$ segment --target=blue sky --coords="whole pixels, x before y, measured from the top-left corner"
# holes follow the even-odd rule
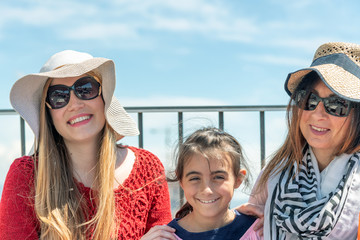
[[[338,0],[311,0],[293,1],[283,0],[251,1],[231,0],[227,1],[213,0],[145,0],[79,1],[67,0],[57,1],[35,0],[1,0],[0,5],[0,63],[2,88],[0,88],[0,109],[10,109],[9,96],[11,85],[21,76],[38,71],[46,60],[53,54],[61,50],[70,49],[87,52],[97,57],[106,57],[114,60],[116,65],[117,85],[115,94],[124,106],[203,105],[262,105],[287,104],[288,98],[283,87],[287,74],[300,68],[309,66],[315,50],[320,44],[331,41],[340,41],[360,43],[360,33],[358,24],[360,20],[360,2],[355,0],[342,1]],[[3,137],[0,143],[0,156],[2,169],[6,169],[14,157],[18,155],[18,120],[13,117],[2,117],[0,131]],[[232,131],[246,144],[255,146],[250,137],[243,137],[237,127]],[[270,122],[272,126],[284,125],[282,115]],[[238,126],[252,117],[246,116],[245,120],[235,117],[231,123]],[[151,133],[162,131],[160,126],[149,128]],[[278,137],[268,139],[268,145],[278,141]],[[6,174],[4,170],[0,175],[0,186]],[[148,148],[161,149],[149,143]],[[250,156],[256,147],[248,151]]]
[[[40,67],[53,53],[66,49],[72,49],[89,52],[93,55],[110,58],[115,60],[118,80],[116,94],[124,105],[146,105],[181,104],[183,99],[188,99],[182,104],[206,103],[234,105],[253,104],[283,104],[287,102],[287,97],[283,89],[283,83],[287,73],[310,64],[314,52],[320,44],[329,41],[360,42],[360,33],[358,29],[360,3],[356,1],[311,0],[295,1],[275,0],[263,1],[163,0],[63,1],[48,1],[6,0],[0,2],[0,64],[2,71],[2,82],[6,84],[1,89],[0,108],[11,108],[8,96],[12,84],[20,77],[26,74],[39,71]]]

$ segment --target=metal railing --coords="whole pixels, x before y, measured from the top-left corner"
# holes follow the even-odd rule
[[[259,105],[257,106],[166,106],[154,107],[124,107],[128,113],[136,113],[138,121],[138,126],[140,133],[138,137],[138,147],[143,148],[144,139],[143,116],[146,113],[177,113],[178,117],[178,142],[181,143],[183,142],[183,128],[184,130],[183,121],[183,113],[188,112],[218,112],[218,127],[223,130],[224,128],[224,112],[259,112],[260,136],[260,151],[261,169],[265,164],[265,112],[278,111],[286,111],[286,105]],[[21,154],[25,155],[26,151],[25,144],[25,121],[20,116],[20,127],[21,149]],[[0,109],[0,115],[17,115],[17,113],[12,109]],[[183,195],[183,191],[180,190],[180,205],[182,205],[184,197]]]
[[[128,113],[137,113],[138,121],[138,126],[140,133],[138,140],[138,144],[141,149],[143,146],[143,139],[144,135],[143,126],[143,113],[162,113],[177,112],[178,116],[178,138],[180,144],[183,139],[183,112],[218,112],[218,116],[219,128],[223,130],[224,128],[224,112],[247,112],[245,111],[259,112],[260,136],[260,149],[261,167],[265,166],[265,111],[286,111],[286,105],[261,105],[247,106],[181,106],[137,107],[124,107]],[[24,120],[20,116],[20,127],[21,149],[21,153],[23,156],[26,152],[25,145],[25,124]],[[17,115],[17,113],[12,109],[0,109],[0,115]]]

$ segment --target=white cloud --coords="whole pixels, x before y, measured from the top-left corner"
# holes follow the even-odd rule
[[[274,55],[267,54],[269,55],[261,54],[263,55],[259,54],[258,55],[254,54],[252,55],[240,55],[239,58],[250,62],[261,63],[284,66],[308,66],[310,63],[308,59],[284,56]]]
[[[70,40],[96,39],[103,40],[120,37],[131,39],[150,31],[177,32],[185,32],[193,34],[203,34],[208,37],[234,41],[249,41],[258,30],[255,24],[249,19],[232,15],[230,10],[230,6],[226,6],[214,1],[174,1],[155,0],[151,1],[116,1],[106,7],[89,3],[74,3],[70,1],[55,2],[53,3],[46,2],[28,7],[11,7],[3,5],[0,11],[1,16],[0,25],[10,22],[17,22],[27,26],[40,26],[47,27],[51,26],[51,31],[59,33],[57,34]],[[136,39],[140,42],[140,37]]]
[[[21,23],[25,25],[44,26],[50,26],[57,23],[64,23],[73,21],[77,13],[80,12],[88,14],[92,14],[95,9],[88,5],[71,4],[67,3],[62,5],[60,4],[47,4],[45,2],[38,5],[34,4],[29,6],[24,4],[24,7],[10,7],[2,4],[0,12],[1,16],[2,16],[0,22],[2,24],[11,22],[12,23]],[[67,26],[65,23],[63,27]]]
[[[120,23],[96,23],[92,24],[87,24],[80,26],[76,26],[72,28],[66,28],[61,31],[61,35],[67,39],[86,40],[95,40],[100,39],[105,40],[109,38],[118,38],[135,39],[139,37],[136,31],[128,25]]]
[[[110,42],[114,40],[125,41],[124,46],[133,42],[132,47],[143,47],[147,41],[157,42],[160,33],[200,35],[210,39],[216,39],[222,41],[243,42],[255,45],[263,45],[265,40],[267,46],[275,46],[285,48],[296,48],[307,51],[314,51],[313,47],[330,39],[340,39],[344,32],[354,31],[352,27],[347,29],[341,26],[341,31],[328,31],[325,35],[318,30],[323,28],[323,22],[316,20],[319,16],[315,14],[301,14],[301,12],[320,8],[334,11],[335,4],[324,4],[324,1],[316,2],[308,0],[290,4],[281,0],[273,0],[267,4],[278,9],[278,13],[283,11],[284,15],[270,18],[266,17],[266,9],[258,8],[256,12],[243,12],[242,7],[245,3],[232,4],[220,1],[192,0],[175,1],[163,0],[151,0],[147,1],[137,0],[115,0],[103,4],[99,2],[76,2],[64,0],[60,2],[40,1],[30,4],[25,1],[20,5],[0,4],[0,11],[1,17],[0,22],[0,38],[4,30],[1,26],[11,23],[20,23],[26,26],[42,26],[48,28],[60,37],[70,40],[79,40],[90,39]],[[340,7],[338,19],[342,19],[345,14],[351,10],[351,4],[345,4]],[[342,22],[332,19],[331,22],[334,28],[338,28]],[[122,46],[119,43],[116,47]],[[302,19],[298,18],[305,15]]]
[[[179,106],[201,106],[222,105],[226,105],[226,102],[220,100],[208,98],[194,98],[178,96],[150,96],[152,97],[144,98],[126,98],[118,97],[120,101],[123,106]]]

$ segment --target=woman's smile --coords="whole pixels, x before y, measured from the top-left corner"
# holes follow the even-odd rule
[[[88,123],[92,117],[94,115],[90,114],[82,114],[81,116],[77,116],[72,118],[68,121],[68,124],[75,127],[76,126],[82,125]]]
[[[310,127],[313,133],[317,135],[323,135],[330,131],[330,129],[326,128],[318,127],[314,125],[311,125],[310,123]]]

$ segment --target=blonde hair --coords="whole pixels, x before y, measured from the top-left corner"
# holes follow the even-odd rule
[[[98,161],[96,167],[95,191],[91,191],[94,196],[97,210],[93,217],[89,220],[90,214],[85,199],[81,196],[72,172],[72,166],[68,152],[62,137],[54,128],[48,109],[45,105],[47,90],[51,82],[50,78],[45,85],[42,96],[40,114],[40,130],[38,144],[35,146],[36,152],[34,159],[35,163],[35,211],[40,223],[41,232],[40,239],[78,239],[80,240],[89,238],[98,240],[103,239],[116,239],[116,231],[115,206],[114,194],[113,190],[116,158],[116,134],[106,121],[101,138],[98,145]],[[93,72],[88,74],[100,79]]]
[[[255,191],[258,192],[263,191],[270,177],[288,168],[292,168],[294,164],[300,165],[305,151],[307,148],[307,142],[300,130],[300,122],[303,110],[294,103],[294,99],[298,91],[303,90],[308,92],[314,88],[317,83],[321,80],[316,72],[311,72],[303,78],[292,95],[287,108],[287,117],[288,133],[283,144],[273,155],[263,171],[256,186]],[[351,102],[353,108],[346,121],[351,121],[350,126],[347,130],[346,137],[343,144],[336,150],[336,156],[340,155],[344,153],[350,154],[360,150],[360,103]]]

